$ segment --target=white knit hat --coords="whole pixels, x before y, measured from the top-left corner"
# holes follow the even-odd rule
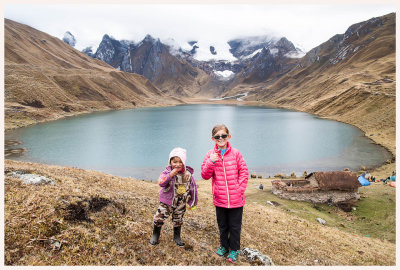
[[[172,157],[179,157],[181,160],[184,166],[186,163],[186,149],[181,148],[177,147],[178,148],[175,148],[170,152],[169,157],[169,163]]]

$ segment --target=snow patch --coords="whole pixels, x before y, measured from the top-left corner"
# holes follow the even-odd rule
[[[247,59],[251,58],[262,51],[262,49],[259,49],[255,51],[251,54],[243,57],[241,58],[243,59]]]
[[[214,71],[215,74],[221,77],[227,78],[230,77],[235,74],[235,73],[229,70],[225,70],[223,71]]]
[[[302,51],[292,51],[285,54],[285,56],[289,58],[301,58],[305,56],[307,54]]]
[[[236,61],[238,59],[232,55],[229,50],[230,48],[229,44],[225,42],[214,44],[201,41],[200,41],[196,44],[199,48],[196,51],[194,58],[195,59],[199,61],[220,60],[232,61]],[[214,55],[210,52],[210,46],[213,46],[218,53]]]
[[[280,49],[274,48],[270,48],[270,53],[274,56],[276,56],[278,54],[279,50]]]

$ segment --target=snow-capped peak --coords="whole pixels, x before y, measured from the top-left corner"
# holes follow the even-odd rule
[[[64,34],[64,36],[62,40],[66,43],[73,47],[76,45],[76,41],[74,36],[68,31]]]

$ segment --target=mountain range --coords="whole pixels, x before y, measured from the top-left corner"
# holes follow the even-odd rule
[[[262,81],[269,78],[273,74],[286,71],[294,65],[296,57],[304,53],[284,37],[280,39],[266,36],[237,39],[228,41],[234,61],[212,59],[203,61],[197,59],[197,50],[200,48],[197,41],[189,41],[184,48],[165,44],[149,35],[137,44],[132,41],[122,40],[117,40],[105,34],[95,53],[87,48],[82,51],[92,57],[101,60],[122,71],[140,74],[147,78],[165,93],[189,96],[195,94],[210,96],[221,94],[219,87],[224,82],[233,80],[238,73],[246,81]],[[218,54],[214,46],[209,46],[209,54],[214,55]]]

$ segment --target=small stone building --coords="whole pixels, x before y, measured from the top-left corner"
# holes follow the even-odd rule
[[[330,203],[334,204],[351,203],[359,200],[360,196],[358,192],[358,188],[361,187],[356,175],[349,172],[335,171],[333,172],[314,172],[306,176],[305,179],[297,180],[278,180],[272,181],[272,193],[280,197],[280,198],[293,200],[306,201],[316,203]]]

